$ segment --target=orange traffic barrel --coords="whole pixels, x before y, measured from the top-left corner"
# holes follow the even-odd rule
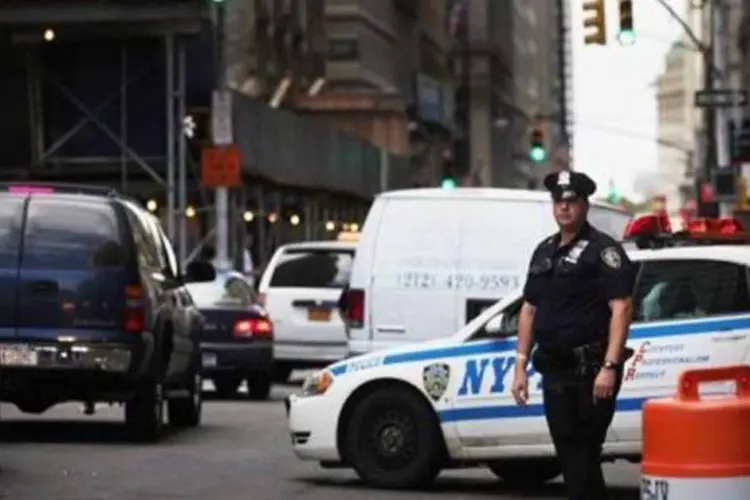
[[[750,366],[743,365],[701,370],[688,370],[681,374],[675,398],[650,400],[645,403],[642,414],[643,444],[641,471],[641,499],[649,500],[750,500]],[[734,394],[723,397],[705,397],[700,395],[699,388],[704,383],[733,382],[735,386]]]

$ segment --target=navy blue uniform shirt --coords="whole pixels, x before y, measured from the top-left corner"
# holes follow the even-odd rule
[[[544,240],[535,250],[532,257],[524,290],[524,300],[536,307],[533,328],[534,341],[541,346],[568,349],[599,341],[607,342],[611,314],[608,302],[613,299],[631,297],[637,270],[617,241],[586,223],[576,237],[566,245],[561,246],[559,233]]]

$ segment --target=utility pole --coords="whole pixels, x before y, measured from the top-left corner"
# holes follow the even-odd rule
[[[566,17],[567,13],[566,8],[567,0],[557,0],[557,30],[559,39],[558,42],[558,76],[560,84],[559,94],[559,116],[560,138],[562,143],[569,144],[568,125],[567,92],[567,67],[568,63],[567,58],[567,28]]]
[[[711,31],[713,60],[716,69],[712,78],[713,89],[718,90],[725,88],[725,81],[728,75],[727,53],[725,23],[725,5],[723,0],[713,0],[713,4],[711,9],[712,27]],[[719,169],[731,168],[731,163],[729,132],[729,115],[727,108],[719,107],[715,113],[716,143],[717,165]]]
[[[227,86],[226,75],[227,66],[226,62],[225,3],[221,1],[213,3],[215,10],[215,34],[217,70],[216,90],[212,100],[212,132],[214,146],[221,146],[233,144],[231,116],[232,110],[229,90]],[[229,197],[228,188],[223,186],[215,188],[216,260],[217,267],[227,269],[231,264],[229,260]]]

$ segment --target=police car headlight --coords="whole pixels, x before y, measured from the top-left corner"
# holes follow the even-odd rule
[[[328,370],[323,370],[311,374],[306,377],[303,383],[302,390],[302,395],[307,396],[322,395],[330,388],[333,383],[334,379],[333,375]]]

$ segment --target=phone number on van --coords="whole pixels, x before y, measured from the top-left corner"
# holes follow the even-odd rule
[[[521,277],[489,273],[437,273],[418,271],[406,271],[397,274],[397,287],[403,289],[441,289],[465,291],[485,291],[490,292],[515,290],[521,286]]]

